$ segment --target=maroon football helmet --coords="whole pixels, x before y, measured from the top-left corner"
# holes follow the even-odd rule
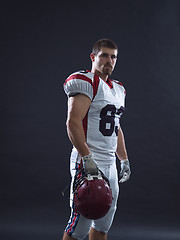
[[[74,199],[75,207],[80,214],[86,218],[95,220],[104,217],[109,210],[111,206],[112,202],[112,192],[107,179],[102,172],[101,173],[100,171],[98,175],[93,175],[93,176],[88,174],[83,177],[81,177],[74,186]]]

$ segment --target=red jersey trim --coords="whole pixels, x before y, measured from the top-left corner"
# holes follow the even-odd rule
[[[99,84],[99,80],[100,81],[98,76],[96,75],[94,75],[93,89],[93,99],[91,100],[93,100],[97,93],[98,88]]]
[[[93,87],[93,97],[92,102],[94,98],[96,96],[99,84],[99,80],[100,81],[98,76],[96,75],[94,75],[94,80],[92,85]],[[89,110],[83,120],[83,130],[84,128],[85,137],[87,137],[87,133],[88,121],[88,114]]]
[[[111,81],[112,81],[112,80],[108,78],[106,82],[108,86],[112,89],[113,87],[113,85]]]
[[[66,80],[64,84],[65,86],[67,82],[74,79],[78,79],[83,80],[88,82],[93,86],[92,80],[85,76],[80,74],[77,74],[73,75],[66,79]]]
[[[114,80],[110,80],[120,85],[124,88],[124,93],[126,96],[126,91],[122,83],[118,81]]]
[[[120,82],[116,80],[110,80],[112,81],[122,86],[124,85]]]

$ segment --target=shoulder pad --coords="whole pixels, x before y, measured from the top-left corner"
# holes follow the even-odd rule
[[[64,84],[64,90],[68,97],[73,96],[80,93],[83,94],[84,94],[90,98],[92,101],[93,97],[93,86],[92,73],[84,71],[79,71],[70,75],[66,80]]]

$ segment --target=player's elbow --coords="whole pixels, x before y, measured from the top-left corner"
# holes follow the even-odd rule
[[[77,128],[78,123],[77,125],[77,120],[73,118],[68,118],[66,122],[67,131],[68,130],[70,130],[75,128],[76,126]]]
[[[70,128],[72,124],[72,121],[69,119],[67,119],[66,124],[67,129],[71,129]]]

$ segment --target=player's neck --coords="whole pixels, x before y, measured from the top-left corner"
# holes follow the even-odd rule
[[[109,80],[108,79],[108,75],[105,75],[100,72],[99,71],[95,69],[95,71],[92,67],[91,72],[93,73],[99,76],[99,77],[105,81]]]

